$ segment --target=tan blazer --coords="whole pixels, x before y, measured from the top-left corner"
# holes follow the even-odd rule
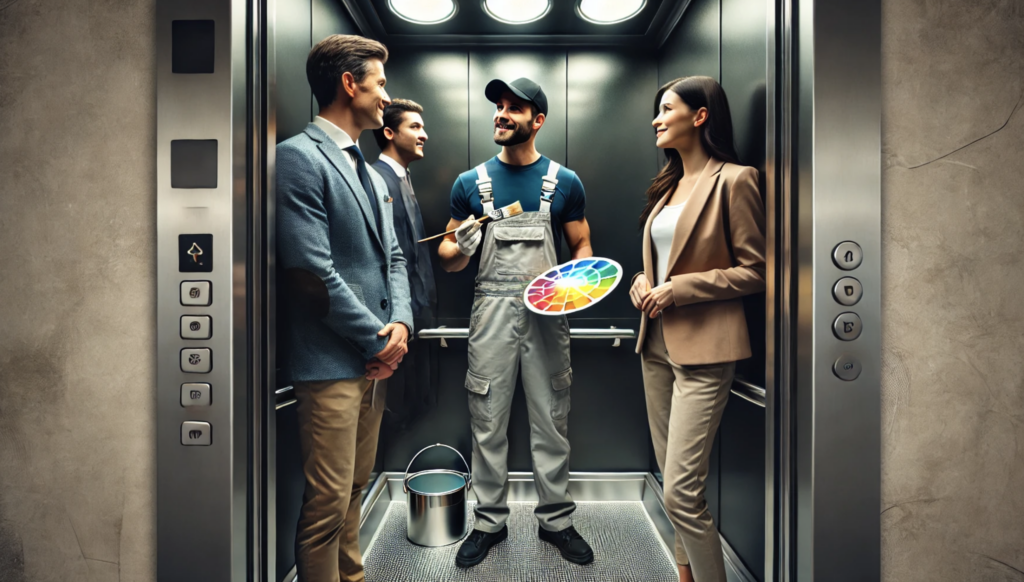
[[[730,362],[750,357],[751,353],[748,330],[741,296],[765,291],[765,220],[763,203],[758,192],[758,174],[756,169],[723,162],[712,157],[704,168],[679,218],[672,244],[668,264],[675,305],[662,312],[664,336],[671,360],[680,365],[697,365]],[[648,218],[643,235],[644,273],[653,286],[655,280],[651,230],[652,222],[670,197],[671,193],[659,201]],[[642,351],[646,333],[647,316],[642,314],[637,353]],[[727,215],[732,242],[728,242],[725,221]]]

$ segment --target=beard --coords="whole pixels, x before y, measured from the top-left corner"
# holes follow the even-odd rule
[[[498,137],[497,128],[495,130],[494,141],[497,145],[506,146],[515,146],[526,142],[530,139],[532,132],[530,128],[522,125],[516,124],[511,134],[504,137]],[[510,125],[502,123],[501,125]]]

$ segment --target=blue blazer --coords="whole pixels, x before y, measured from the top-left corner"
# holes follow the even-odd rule
[[[279,341],[284,377],[291,382],[349,379],[366,375],[365,364],[385,347],[388,338],[376,335],[387,323],[402,322],[413,332],[413,320],[406,264],[394,231],[392,204],[384,180],[368,166],[381,223],[379,229],[357,175],[338,145],[313,123],[302,132],[278,145],[276,161],[277,189],[277,257],[279,265]]]

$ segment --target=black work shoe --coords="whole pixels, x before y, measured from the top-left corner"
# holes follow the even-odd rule
[[[491,547],[507,539],[508,533],[507,526],[503,526],[502,530],[492,533],[485,532],[480,530],[474,529],[462,544],[458,552],[455,561],[457,567],[466,568],[477,565],[485,559]]]
[[[548,531],[539,527],[539,535],[540,539],[556,546],[565,560],[578,564],[587,564],[593,561],[594,557],[593,551],[589,545],[575,529],[572,525],[564,530],[557,532]]]

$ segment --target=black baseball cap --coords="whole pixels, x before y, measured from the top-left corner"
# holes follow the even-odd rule
[[[487,85],[485,89],[485,94],[488,100],[494,103],[498,102],[505,91],[509,91],[520,98],[530,102],[535,105],[539,113],[547,114],[548,110],[548,104],[546,95],[540,86],[533,81],[527,78],[520,78],[508,83],[499,79],[492,80]]]

